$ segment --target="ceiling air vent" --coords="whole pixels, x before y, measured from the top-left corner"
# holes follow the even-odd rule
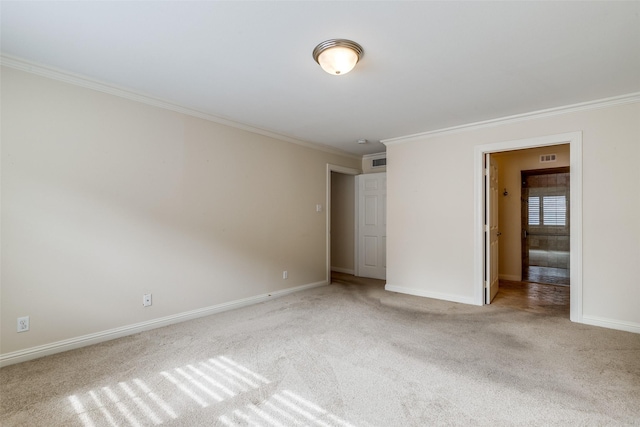
[[[556,162],[556,154],[542,154],[544,155],[540,155],[540,163],[555,162]]]
[[[383,167],[387,165],[387,159],[385,158],[380,158],[378,159],[372,159],[372,168]]]

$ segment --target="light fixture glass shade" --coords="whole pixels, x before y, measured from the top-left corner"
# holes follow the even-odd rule
[[[353,69],[363,54],[363,50],[361,46],[353,41],[342,39],[332,39],[319,44],[313,51],[313,56],[316,61],[327,73],[334,75],[342,75],[347,73]]]
[[[319,65],[329,74],[338,75],[346,74],[354,68],[359,59],[357,53],[346,47],[334,47],[324,51],[319,55],[318,60]]]

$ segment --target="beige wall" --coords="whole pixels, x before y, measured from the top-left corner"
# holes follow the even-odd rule
[[[256,134],[8,68],[2,68],[2,189],[1,354],[5,354],[263,294],[326,281],[326,212],[317,213],[315,207],[326,200],[326,163],[359,169],[361,159],[340,156]],[[31,331],[16,334],[16,317],[30,315]],[[142,293],[153,293],[153,307],[142,308]],[[288,270],[289,279],[282,279],[282,270]]]
[[[346,273],[353,274],[355,266],[354,261],[355,223],[355,176],[334,172],[332,173],[331,202],[331,264],[332,270]]]
[[[388,260],[387,283],[417,294],[437,296],[445,299],[473,302],[476,280],[474,276],[475,245],[474,236],[475,193],[474,180],[474,146],[578,131],[582,131],[583,271],[583,321],[640,331],[640,279],[640,176],[637,171],[640,160],[640,103],[635,103],[605,107],[500,124],[470,130],[426,136],[422,139],[388,145]]]
[[[373,173],[386,172],[387,168],[386,166],[372,167],[372,160],[377,158],[386,157],[386,153],[382,152],[383,153],[377,153],[363,156],[362,161],[362,170],[364,174]]]
[[[499,241],[499,270],[500,278],[511,280],[522,280],[521,231],[521,171],[569,166],[569,144],[559,146],[520,150],[494,154],[498,166],[499,188],[498,216],[500,236]],[[543,154],[557,154],[557,161],[552,163],[540,163],[540,158],[538,157]],[[506,197],[503,194],[505,187],[509,193]]]

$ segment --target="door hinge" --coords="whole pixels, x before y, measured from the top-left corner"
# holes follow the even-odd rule
[[[484,226],[484,230],[485,232],[489,232],[490,230],[490,226],[486,224]]]
[[[489,283],[488,281],[484,281],[484,288],[487,289],[489,288]]]

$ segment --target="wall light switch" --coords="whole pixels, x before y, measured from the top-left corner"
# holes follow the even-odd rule
[[[321,204],[317,204],[316,207],[316,212],[322,212],[322,206]]]

